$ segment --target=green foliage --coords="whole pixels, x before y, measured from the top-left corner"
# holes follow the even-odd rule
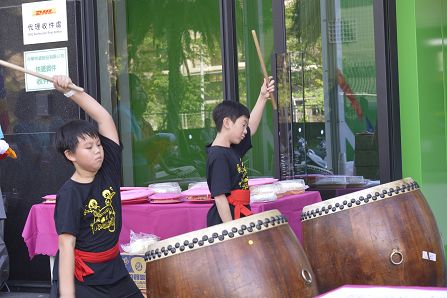
[[[290,32],[289,36],[294,36],[300,44],[300,50],[305,52],[309,48],[321,42],[321,29],[320,6],[320,0],[294,0],[286,9],[286,25]]]
[[[289,3],[285,10],[286,17],[287,49],[290,56],[290,60],[292,69],[291,73],[292,89],[292,97],[300,99],[304,97],[307,107],[320,111],[323,115],[324,107],[323,74],[322,59],[321,32],[320,24],[321,20],[320,15],[320,1],[310,0],[296,0]],[[306,117],[305,121],[311,120]]]
[[[137,76],[142,82],[143,87],[149,98],[145,114],[156,128],[176,131],[181,128],[180,115],[186,113],[196,113],[203,110],[203,101],[200,92],[204,86],[208,96],[215,96],[221,87],[211,83],[200,81],[200,75],[191,73],[191,68],[197,69],[198,65],[190,64],[202,60],[204,65],[220,65],[220,55],[219,38],[220,34],[218,1],[200,0],[172,0],[168,1],[140,0],[140,1],[127,1],[128,23],[128,33],[129,71]],[[212,90],[206,90],[207,86]]]

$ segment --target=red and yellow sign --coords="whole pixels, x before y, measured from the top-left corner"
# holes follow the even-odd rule
[[[56,14],[56,8],[48,8],[50,9],[45,9],[33,10],[32,15],[34,16],[38,16],[49,15]]]

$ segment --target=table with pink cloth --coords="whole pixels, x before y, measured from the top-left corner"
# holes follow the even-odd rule
[[[162,239],[164,239],[196,230],[206,228],[206,216],[208,211],[212,204],[210,203],[183,202],[175,204],[153,204],[149,203],[139,204],[125,204],[122,206],[123,216],[122,228],[119,240],[120,244],[129,243],[130,231],[148,233],[156,235]],[[54,218],[54,204],[37,204],[32,206],[27,218],[22,235],[28,248],[30,258],[37,254],[41,254],[51,256],[55,256],[58,248],[57,234],[55,229]],[[296,235],[301,241],[301,213],[304,206],[316,203],[321,202],[321,198],[319,192],[309,191],[301,194],[285,196],[275,201],[251,204],[253,213],[258,213],[274,209],[277,209],[288,218],[289,224]]]

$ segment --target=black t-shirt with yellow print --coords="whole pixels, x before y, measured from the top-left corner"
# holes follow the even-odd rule
[[[249,190],[247,170],[242,160],[242,158],[248,150],[252,147],[250,130],[248,130],[246,137],[238,144],[234,144],[230,147],[214,146],[207,146],[207,158],[206,169],[207,183],[211,193],[212,198],[213,197],[223,194],[230,195],[231,191],[239,189],[245,190]],[[215,204],[214,203],[208,212],[207,219],[207,226],[210,226],[222,223]],[[230,204],[230,209],[234,219],[234,206]],[[246,208],[250,208],[248,204]]]
[[[69,179],[62,187],[57,194],[55,214],[54,218],[58,235],[66,233],[76,236],[76,243],[75,248],[83,251],[94,252],[100,252],[110,249],[118,242],[122,224],[122,214],[120,193],[122,148],[107,137],[99,136],[104,150],[104,161],[100,169],[91,183],[79,183]],[[114,260],[104,263],[95,264],[91,263],[86,263],[95,273],[84,278],[84,284],[93,285],[105,285],[114,283],[128,274],[120,254]],[[59,251],[54,262],[53,279],[58,281],[58,275]]]

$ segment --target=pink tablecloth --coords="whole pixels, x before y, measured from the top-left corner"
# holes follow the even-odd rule
[[[317,298],[326,298],[349,297],[377,297],[398,298],[402,297],[411,298],[436,298],[447,297],[447,288],[443,287],[428,287],[406,286],[398,286],[352,285],[345,285],[316,297]]]
[[[211,205],[210,203],[198,203],[185,202],[176,204],[145,204],[123,205],[123,218],[122,229],[119,240],[120,244],[129,243],[130,230],[136,232],[141,232],[154,234],[164,239],[192,231],[201,229],[206,227],[206,215]],[[57,253],[57,235],[54,222],[54,204],[35,204],[30,210],[22,235],[28,248],[30,258],[37,254],[53,256]],[[277,209],[288,218],[290,226],[299,239],[301,240],[301,212],[304,206],[322,201],[318,192],[309,191],[302,194],[287,196],[272,202],[252,204],[252,209],[254,213],[258,213],[273,209]]]

